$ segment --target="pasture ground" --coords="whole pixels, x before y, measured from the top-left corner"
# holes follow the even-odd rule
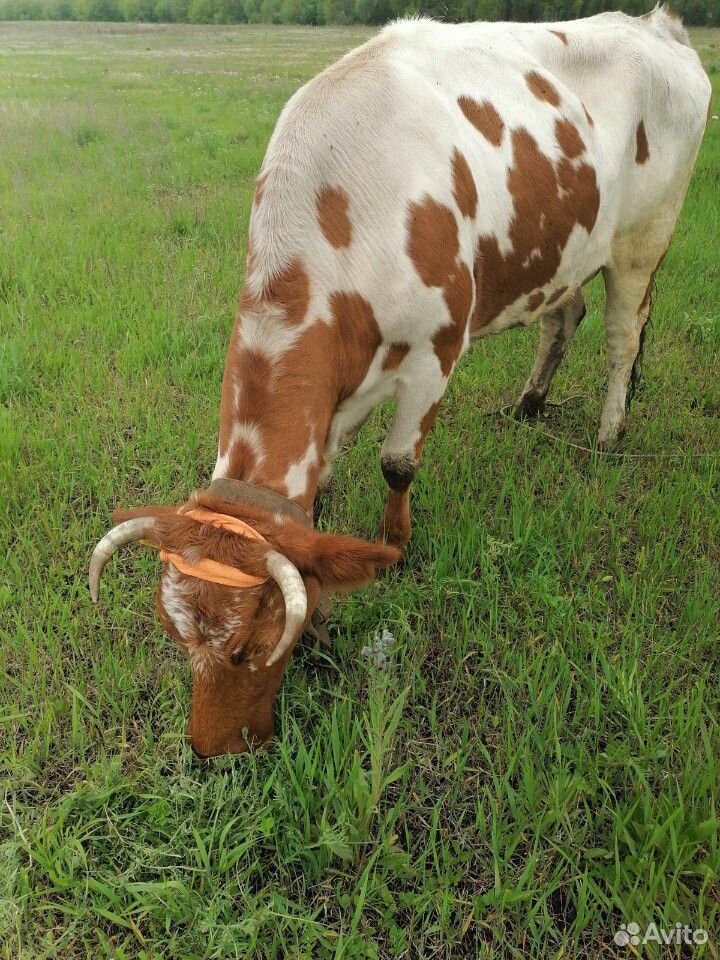
[[[112,562],[96,609],[85,586],[88,558],[115,505],[182,501],[213,469],[223,357],[244,267],[245,236],[255,173],[282,103],[301,82],[369,34],[366,29],[220,28],[81,24],[0,24],[0,510],[2,557],[0,576],[0,958],[159,958],[590,957],[631,955],[612,943],[620,922],[686,923],[709,930],[708,958],[720,952],[720,739],[719,604],[720,278],[718,274],[720,123],[711,120],[677,235],[658,280],[654,321],[622,458],[576,449],[592,445],[605,383],[600,286],[553,389],[554,400],[575,397],[539,425],[518,425],[495,412],[516,397],[531,366],[537,330],[478,344],[454,378],[414,491],[415,532],[406,564],[334,608],[332,652],[318,659],[306,648],[293,660],[277,704],[277,743],[270,751],[198,766],[182,739],[190,693],[188,667],[153,618],[157,557],[133,548]],[[322,526],[373,536],[385,497],[378,450],[388,411],[380,411],[338,463]],[[397,638],[387,671],[376,671],[359,652],[385,626]],[[698,30],[692,33],[717,88],[720,31]]]

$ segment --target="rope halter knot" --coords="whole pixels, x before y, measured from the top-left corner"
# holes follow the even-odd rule
[[[162,561],[171,563],[179,572],[197,579],[239,589],[247,589],[266,583],[270,576],[259,577],[246,573],[234,567],[205,557],[192,563],[180,554],[162,549],[159,554]],[[180,514],[196,521],[252,539],[267,543],[266,539],[256,530],[248,524],[238,518],[199,507],[193,507],[186,510],[181,509]]]

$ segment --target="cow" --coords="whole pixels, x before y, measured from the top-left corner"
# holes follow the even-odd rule
[[[541,412],[554,373],[585,312],[582,285],[602,272],[607,293],[604,321],[610,373],[597,442],[607,448],[621,436],[650,310],[653,279],[668,248],[703,134],[710,95],[709,83],[679,18],[667,6],[637,19],[616,12],[557,24],[480,23],[449,25],[422,18],[396,21],[301,88],[282,110],[258,177],[250,219],[245,280],[230,340],[222,387],[218,454],[211,485],[181,505],[115,511],[115,525],[94,550],[90,574],[91,597],[96,601],[102,568],[119,546],[139,540],[158,550],[164,563],[156,600],[158,619],[191,661],[193,692],[187,735],[199,757],[239,752],[273,737],[273,703],[289,657],[323,591],[357,588],[399,559],[411,535],[409,492],[445,389],[458,362],[473,340],[540,319],[539,355],[515,408],[520,418]],[[312,525],[313,507],[335,454],[379,403],[392,396],[396,405],[380,458],[389,493],[377,543],[318,531]]]

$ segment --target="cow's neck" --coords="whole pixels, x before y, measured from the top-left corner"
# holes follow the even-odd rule
[[[238,345],[237,322],[226,361],[220,412],[220,430],[218,458],[213,477],[242,480],[274,491],[295,501],[310,514],[315,499],[319,479],[324,463],[324,450],[330,424],[338,399],[338,388],[328,370],[328,356],[322,356],[325,348],[309,330],[285,353],[273,359],[267,352]]]

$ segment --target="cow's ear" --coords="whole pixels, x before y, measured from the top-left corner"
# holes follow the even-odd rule
[[[375,577],[377,570],[397,563],[403,554],[398,548],[378,542],[373,543],[349,536],[303,531],[304,536],[291,539],[295,542],[281,543],[280,549],[285,549],[286,554],[302,573],[315,577],[323,588],[349,590],[364,585]]]

